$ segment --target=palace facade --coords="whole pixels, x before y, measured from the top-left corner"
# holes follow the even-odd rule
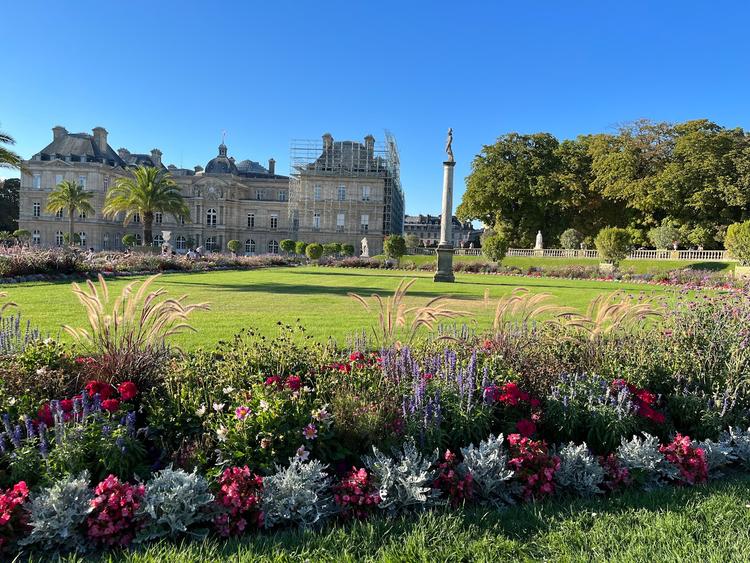
[[[336,242],[352,244],[359,250],[361,239],[366,235],[371,254],[381,253],[384,236],[403,233],[404,198],[398,179],[398,160],[384,159],[373,151],[374,139],[369,135],[362,143],[351,141],[335,142],[330,134],[323,135],[322,143],[309,142],[310,149],[318,152],[312,158],[296,159],[291,176],[276,174],[274,158],[265,166],[253,160],[236,161],[223,142],[218,148],[218,154],[203,167],[187,169],[164,165],[161,151],[155,148],[148,153],[134,153],[122,148],[116,151],[108,144],[108,132],[102,127],[93,128],[92,133],[70,133],[62,126],[53,127],[52,142],[24,163],[21,177],[19,227],[32,232],[32,244],[44,247],[63,246],[69,223],[65,213],[49,213],[45,210],[49,193],[63,180],[74,181],[93,193],[94,216],[79,216],[74,224],[81,246],[97,250],[122,249],[122,237],[131,232],[140,243],[143,229],[138,216],[126,227],[121,220],[104,218],[101,213],[108,188],[136,166],[157,167],[169,172],[179,187],[191,212],[190,218],[157,214],[154,223],[154,245],[163,243],[161,231],[170,231],[172,245],[179,251],[201,246],[210,251],[224,251],[229,240],[240,240],[246,254],[279,253],[279,241],[288,238],[310,242]]]

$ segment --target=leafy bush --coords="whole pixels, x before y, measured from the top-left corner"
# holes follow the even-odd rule
[[[616,265],[627,256],[631,243],[631,239],[627,230],[615,227],[609,227],[601,230],[597,235],[595,239],[595,245],[602,259]]]
[[[724,240],[724,244],[730,255],[740,261],[741,265],[746,266],[750,265],[750,221],[746,221],[742,223],[735,223],[729,226]]]
[[[325,471],[327,467],[316,460],[305,462],[298,458],[292,458],[287,468],[277,466],[276,473],[264,478],[263,504],[264,524],[267,529],[277,525],[295,525],[303,528],[317,526],[334,513],[336,509],[330,489],[331,480]]]
[[[88,485],[89,477],[85,472],[77,476],[70,476],[61,480],[33,495],[31,499],[29,524],[31,531],[28,536],[20,541],[20,545],[30,545],[43,550],[52,552],[59,551],[85,550],[84,543],[83,526],[90,509],[90,502],[94,496]]]
[[[323,254],[323,248],[320,244],[316,243],[312,243],[307,245],[305,249],[305,253],[308,258],[312,260],[318,260]]]
[[[280,246],[281,250],[285,252],[290,254],[294,252],[297,244],[294,240],[288,239],[284,239],[280,241]]]
[[[599,462],[590,452],[585,442],[578,446],[571,442],[559,450],[560,465],[555,474],[555,480],[558,486],[569,493],[579,496],[587,497],[603,493],[602,486],[604,481],[605,473]]]
[[[648,237],[651,243],[658,249],[671,249],[676,241],[678,244],[680,240],[680,231],[669,223],[663,223],[661,226],[653,228],[648,232]]]
[[[617,456],[621,463],[629,472],[634,481],[647,490],[656,487],[663,486],[666,480],[676,480],[679,476],[679,469],[674,465],[668,462],[665,456],[660,450],[660,444],[656,437],[644,432],[642,437],[634,436],[629,440],[623,439],[617,450]]]
[[[332,243],[327,243],[323,245],[323,256],[337,256],[341,251],[341,244],[336,242]]]
[[[489,236],[482,238],[482,253],[487,259],[498,263],[502,261],[506,254],[509,246],[508,240],[502,232],[495,232]]]
[[[385,238],[383,248],[384,253],[387,257],[395,260],[399,260],[405,255],[407,250],[405,241],[403,236],[399,235],[390,235]]]
[[[342,254],[347,257],[351,257],[354,256],[355,250],[355,249],[354,245],[350,244],[346,243],[348,244],[342,244],[341,251]]]
[[[140,542],[162,537],[175,537],[188,534],[198,537],[204,537],[208,531],[206,527],[212,518],[210,508],[214,498],[210,491],[206,480],[195,472],[187,473],[181,469],[175,470],[168,468],[160,471],[147,483],[145,496],[135,515],[145,519],[144,527],[138,531],[135,541]]]
[[[227,241],[227,246],[228,250],[234,254],[238,254],[237,253],[241,247],[241,244],[239,240],[233,240],[235,239]]]
[[[419,452],[413,439],[408,439],[403,445],[401,450],[393,450],[393,458],[386,455],[373,446],[373,455],[363,457],[366,466],[371,472],[374,482],[378,489],[381,500],[379,507],[394,513],[414,508],[425,508],[438,502],[438,491],[431,487],[438,475],[433,467],[438,457],[437,449],[430,456],[425,456]]]
[[[124,246],[129,247],[133,247],[137,244],[137,239],[135,235],[131,233],[128,233],[123,236],[121,241]]]
[[[306,253],[306,248],[308,245],[306,242],[302,241],[297,241],[295,244],[294,252],[298,255],[302,256],[307,254]]]
[[[520,492],[518,487],[512,480],[515,472],[508,467],[508,455],[503,446],[503,434],[496,436],[490,435],[487,439],[480,442],[478,448],[471,444],[467,448],[462,448],[463,461],[458,470],[464,475],[472,474],[475,495],[478,501],[495,506],[514,503],[514,496]]]
[[[585,236],[574,228],[569,228],[564,231],[560,236],[560,244],[562,248],[571,250],[575,249],[579,249],[582,242]]]

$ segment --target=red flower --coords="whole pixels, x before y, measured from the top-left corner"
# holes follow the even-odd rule
[[[105,382],[91,380],[86,384],[85,388],[91,398],[98,392],[102,400],[110,399],[114,395],[114,390],[113,386]]]
[[[60,406],[63,412],[66,413],[72,412],[74,406],[73,401],[74,400],[68,399],[64,399],[60,401]]]
[[[280,377],[275,375],[276,376],[271,376],[266,379],[265,381],[265,385],[270,386],[274,385],[279,386],[281,382]]]
[[[365,355],[361,352],[358,351],[351,354],[350,353],[349,360],[352,362],[356,362],[365,360]]]
[[[138,390],[136,385],[131,381],[127,381],[122,383],[118,386],[118,390],[120,394],[122,400],[128,401],[134,398],[138,394]]]
[[[286,381],[286,385],[290,390],[296,391],[300,389],[302,384],[301,378],[298,376],[289,376]]]
[[[537,428],[535,423],[530,420],[526,419],[522,419],[516,423],[516,427],[520,434],[525,437],[530,437],[536,432]]]
[[[116,412],[120,408],[120,404],[119,400],[115,399],[107,399],[102,401],[102,408],[112,413]]]
[[[49,403],[46,403],[40,407],[38,411],[38,416],[40,421],[44,422],[48,427],[54,425],[54,420]]]

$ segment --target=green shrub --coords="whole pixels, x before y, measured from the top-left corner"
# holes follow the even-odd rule
[[[679,243],[680,238],[680,234],[679,230],[670,224],[665,223],[648,231],[648,237],[652,245],[661,250],[666,249],[671,249],[675,242]]]
[[[573,228],[569,228],[563,232],[560,236],[560,244],[562,248],[571,250],[580,248],[581,243],[583,242],[583,234]]]
[[[404,237],[400,235],[389,235],[384,242],[384,254],[389,258],[398,260],[407,253],[406,243]]]
[[[482,243],[482,253],[487,259],[498,263],[502,261],[506,254],[508,249],[508,241],[504,234],[500,232],[494,232],[488,236],[483,238]]]
[[[290,254],[294,252],[296,247],[296,242],[290,239],[285,239],[280,241],[280,246],[281,250],[285,252]]]
[[[408,234],[405,238],[406,245],[408,249],[414,249],[420,246],[420,239],[417,235],[413,234]]]
[[[132,247],[136,245],[137,240],[134,234],[129,233],[129,234],[124,235],[122,238],[122,244],[127,247]]]
[[[341,243],[327,243],[323,245],[323,255],[328,256],[335,256],[341,253]]]
[[[294,250],[295,253],[301,256],[306,254],[306,248],[308,245],[306,242],[302,241],[296,241],[295,245]]]
[[[323,254],[323,246],[318,243],[312,243],[307,245],[305,249],[305,253],[308,258],[312,260],[316,260],[320,259]]]
[[[239,240],[231,240],[227,242],[227,247],[233,254],[237,254],[239,250],[241,245]]]
[[[742,223],[734,223],[728,227],[724,243],[731,256],[739,260],[742,266],[746,266],[750,265],[750,221],[746,221]]]
[[[354,255],[355,251],[354,245],[350,244],[343,244],[342,247],[342,255],[350,257]]]
[[[631,237],[627,230],[615,227],[609,227],[601,230],[597,235],[595,239],[595,245],[602,259],[616,265],[627,256],[631,243]]]

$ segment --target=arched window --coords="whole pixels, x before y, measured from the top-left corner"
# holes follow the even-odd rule
[[[39,230],[34,230],[32,236],[32,244],[36,246],[40,246],[41,242],[41,235]]]
[[[86,245],[86,233],[82,231],[78,233],[80,240],[79,244],[81,247],[85,247]]]
[[[216,237],[211,236],[213,237],[207,237],[205,243],[205,249],[208,251],[212,251],[216,250],[217,245],[217,241]]]
[[[213,208],[209,208],[206,213],[206,224],[209,226],[216,226],[217,222],[217,214],[215,209]]]
[[[161,247],[164,241],[162,234],[158,234],[153,236],[153,246],[157,247]]]
[[[279,252],[279,245],[277,241],[273,240],[270,240],[268,244],[268,252],[272,254],[278,254]]]
[[[256,250],[256,245],[255,241],[251,239],[247,239],[245,242],[245,253],[248,254],[255,254]]]
[[[64,235],[62,231],[58,231],[55,236],[55,243],[58,247],[63,245],[64,243]]]
[[[186,248],[186,238],[183,236],[178,236],[176,239],[176,249],[179,250],[185,250]]]

